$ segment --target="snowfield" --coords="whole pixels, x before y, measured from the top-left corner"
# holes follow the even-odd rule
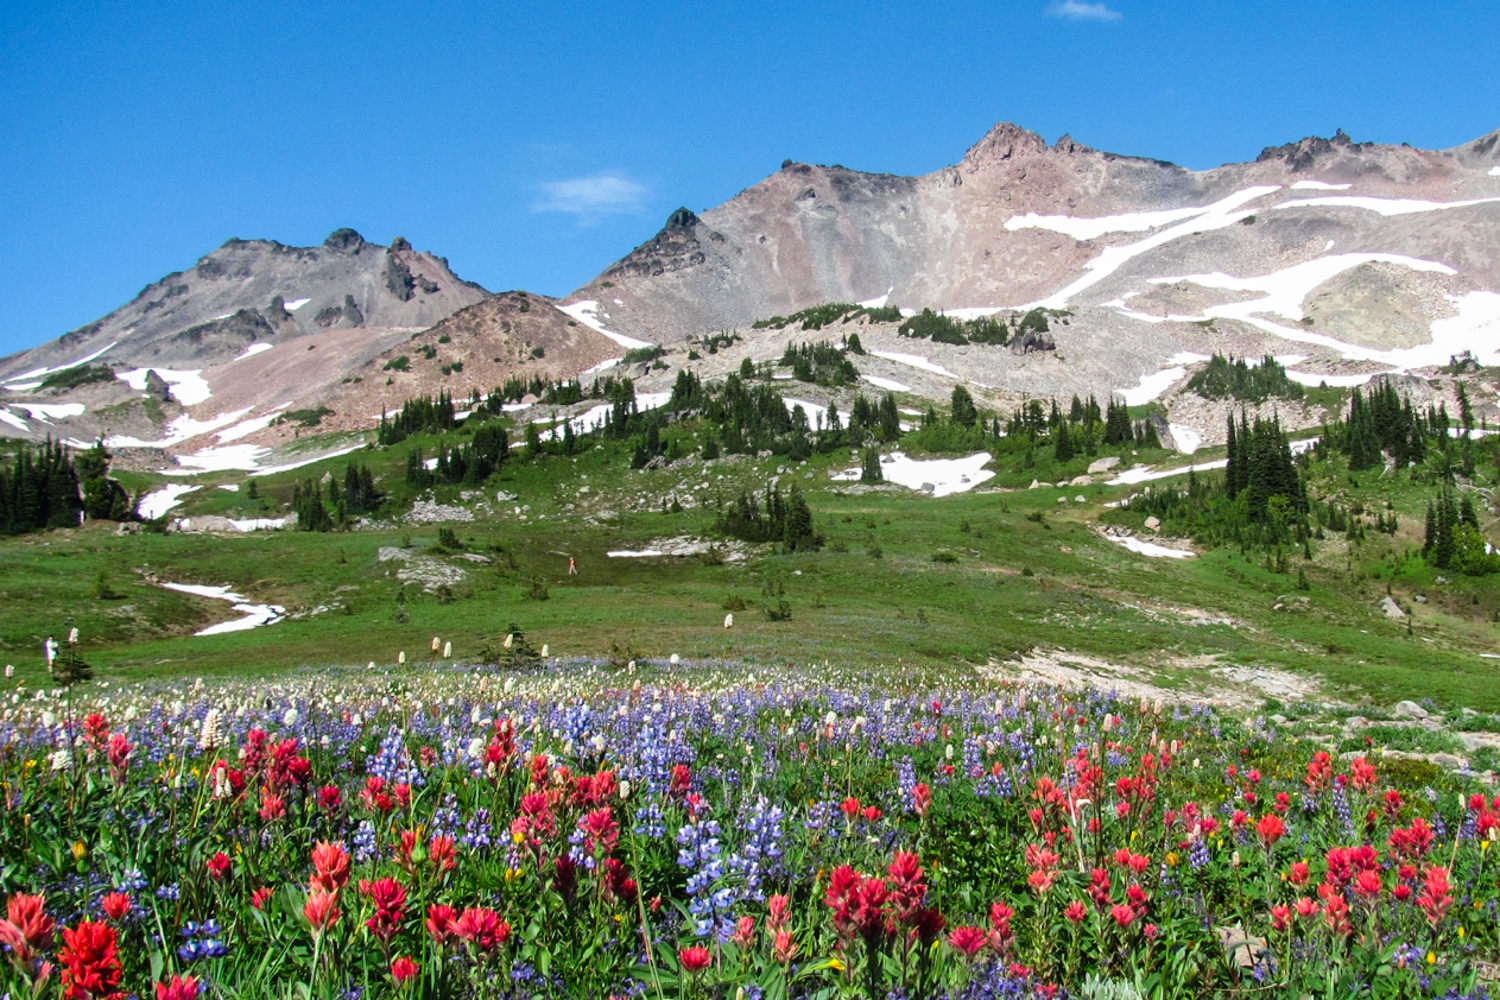
[[[1208,211],[1205,207],[1188,207],[1179,209],[1140,212],[1098,217],[1043,216],[1031,213],[1021,216],[1014,216],[1003,225],[1006,230],[1015,231],[1026,228],[1040,228],[1064,234],[1081,241],[1092,240],[1109,233],[1124,232],[1141,232],[1195,217]]]
[[[85,404],[75,403],[47,404],[32,403],[14,403],[13,406],[27,411],[32,419],[39,420],[45,423],[49,423],[54,419],[58,419],[79,416],[85,412]]]
[[[603,427],[612,408],[612,404],[605,403],[594,406],[582,413],[568,420],[566,424],[571,425],[575,435],[581,435]],[[636,398],[636,407],[638,412],[644,412],[664,406],[670,400],[671,392],[658,392],[656,393],[637,393]],[[559,423],[554,427],[540,434],[542,440],[562,440],[564,423]],[[532,423],[539,424],[552,423],[555,417],[533,418]]]
[[[869,351],[872,356],[878,357],[921,370],[958,380],[960,377],[943,367],[920,356],[898,352],[878,351]]]
[[[138,509],[141,518],[154,519],[162,516],[180,503],[182,496],[200,489],[199,485],[179,484],[169,484],[141,498]]]
[[[231,361],[238,361],[243,360],[272,349],[274,345],[263,342],[258,342],[248,346],[245,351]]]
[[[1188,426],[1169,422],[1168,429],[1177,447],[1178,451],[1184,454],[1192,454],[1196,452],[1203,442],[1202,434]]]
[[[10,383],[33,379],[43,379],[49,375],[83,365],[99,357],[117,345],[119,341],[114,341],[102,348],[77,360],[53,367],[44,367],[34,369],[12,376],[4,387],[16,391],[26,391]],[[37,382],[32,387],[41,383]]]
[[[598,317],[598,302],[594,300],[581,300],[574,303],[558,307],[564,313],[614,341],[627,349],[655,346],[651,343],[611,331],[604,327]]]
[[[1290,185],[1291,190],[1347,190],[1351,185],[1347,183],[1340,184],[1323,182],[1318,180],[1306,179],[1297,181]]]
[[[861,373],[861,378],[877,388],[895,392],[911,392],[910,387],[896,380]]]
[[[1172,548],[1131,536],[1106,536],[1112,541],[1129,550],[1148,557],[1182,559],[1195,557],[1195,552]]]
[[[170,392],[177,401],[185,406],[195,405],[211,398],[212,394],[207,382],[201,376],[201,370],[187,370],[181,371],[159,368],[138,368],[130,371],[117,373],[116,377],[126,382],[138,392],[145,392],[148,373],[153,370],[169,385]]]
[[[274,622],[286,613],[282,606],[249,604],[244,596],[230,591],[226,586],[195,585],[164,582],[160,586],[180,592],[202,597],[233,602],[233,608],[244,616],[240,619],[220,623],[196,632],[197,637],[251,629]]]
[[[1136,386],[1118,389],[1115,394],[1120,396],[1128,406],[1142,405],[1158,398],[1176,382],[1187,374],[1187,368],[1179,366],[1174,366],[1142,377]]]
[[[1240,190],[1215,203],[1195,210],[1181,222],[1135,243],[1108,247],[1085,265],[1085,274],[1033,305],[1048,308],[1066,308],[1073,297],[1107,278],[1130,260],[1172,241],[1201,232],[1228,227],[1253,214],[1250,210],[1240,209],[1243,205],[1281,189],[1281,185],[1261,185]]]
[[[1325,197],[1292,200],[1272,206],[1276,210],[1309,207],[1348,207],[1369,210],[1387,217],[1414,213],[1455,209],[1496,202],[1500,202],[1500,197],[1495,197],[1449,202],[1436,202],[1414,199],[1393,199],[1355,196],[1329,196]]]
[[[881,467],[885,481],[938,497],[969,491],[992,478],[996,474],[982,467],[992,459],[990,452],[983,452],[960,459],[938,459],[922,460],[910,458],[898,451],[890,453],[882,458]],[[863,469],[856,467],[831,474],[834,481],[859,481]]]

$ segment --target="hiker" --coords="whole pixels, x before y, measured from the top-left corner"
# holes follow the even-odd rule
[[[569,560],[568,571],[568,575],[577,575],[576,563],[574,558],[570,556]]]
[[[44,653],[49,671],[49,675],[54,673],[54,663],[59,647],[54,637],[50,634],[44,642]]]

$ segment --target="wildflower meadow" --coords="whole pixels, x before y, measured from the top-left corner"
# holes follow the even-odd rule
[[[1406,782],[1394,762],[1330,752],[1280,735],[1267,720],[1224,718],[1207,708],[1117,699],[1106,694],[978,682],[932,690],[850,669],[652,663],[632,669],[556,660],[526,673],[436,664],[310,674],[262,682],[10,693],[0,715],[1,988],[7,997],[525,998],[1162,997],[1258,996],[1482,997],[1500,947],[1494,851],[1500,804],[1465,775]]]

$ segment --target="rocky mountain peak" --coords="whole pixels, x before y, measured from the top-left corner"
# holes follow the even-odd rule
[[[336,230],[326,238],[323,245],[329,249],[352,254],[357,254],[366,244],[366,240],[355,230],[347,227]]]
[[[1337,152],[1359,153],[1373,146],[1373,143],[1356,143],[1341,129],[1337,129],[1332,138],[1314,136],[1306,137],[1295,142],[1275,147],[1265,147],[1257,158],[1258,163],[1281,161],[1294,171],[1306,170],[1319,160]]]
[[[665,229],[686,229],[697,225],[700,221],[697,215],[685,207],[680,207],[671,214],[666,223]]]
[[[1037,155],[1047,152],[1049,147],[1040,135],[1009,122],[1001,122],[994,125],[984,137],[967,151],[963,159],[963,165],[967,167],[978,167],[988,163],[1010,160],[1019,157]]]

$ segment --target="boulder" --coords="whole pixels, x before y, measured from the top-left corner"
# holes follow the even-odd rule
[[[1396,718],[1424,720],[1429,716],[1429,712],[1413,701],[1405,700],[1396,704],[1393,709],[1393,714]]]
[[[1095,461],[1090,464],[1087,469],[1088,473],[1092,475],[1106,472],[1116,467],[1120,462],[1119,456],[1106,456]]]
[[[1144,527],[1148,530],[1155,532],[1159,531],[1161,522],[1156,516],[1152,515],[1146,518],[1144,522]]]
[[[1406,617],[1405,613],[1391,596],[1385,596],[1380,603],[1380,608],[1387,618],[1394,619],[1400,619]]]

